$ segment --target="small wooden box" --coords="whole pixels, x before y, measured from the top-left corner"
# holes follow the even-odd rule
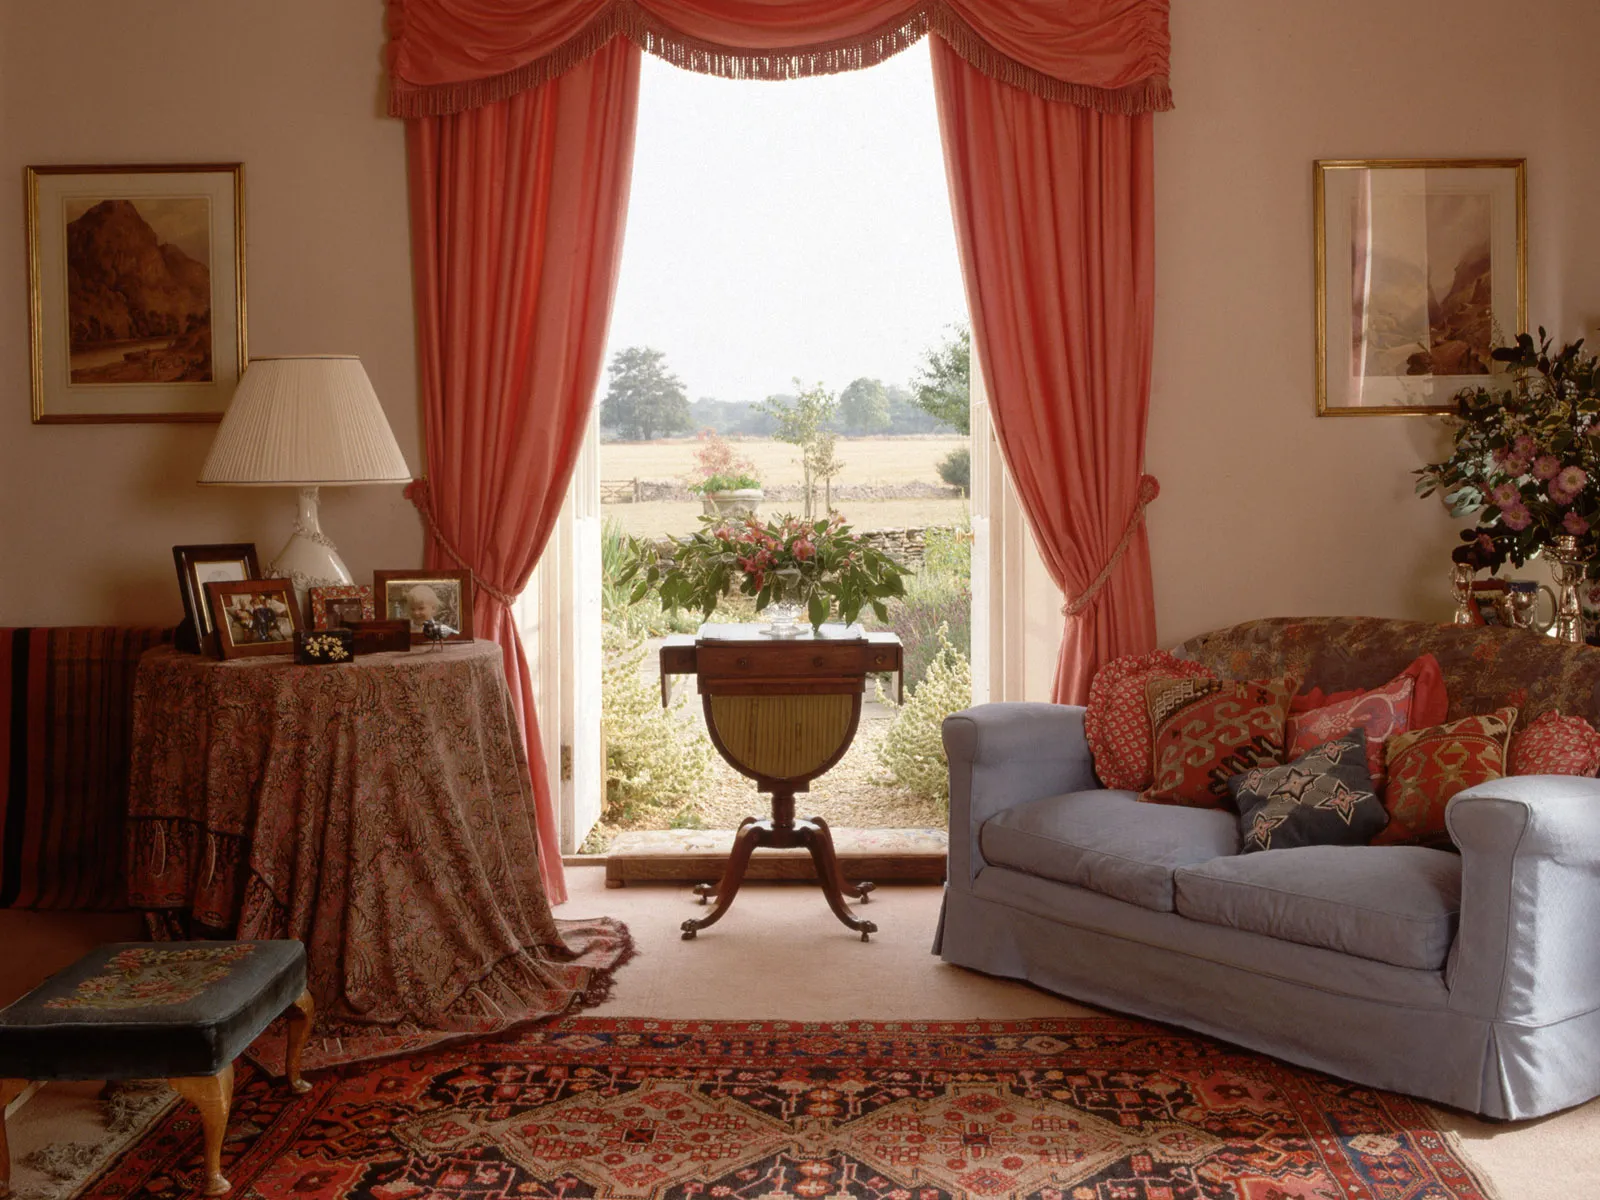
[[[294,636],[294,661],[301,665],[333,665],[352,662],[356,656],[355,636],[351,630],[340,628],[296,632]]]
[[[355,651],[359,654],[370,654],[391,651],[409,651],[411,647],[410,623],[404,619],[377,619],[347,622],[346,628],[354,634]]]

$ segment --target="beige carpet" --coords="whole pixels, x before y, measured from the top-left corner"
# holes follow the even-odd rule
[[[764,883],[747,885],[722,921],[690,943],[679,939],[679,922],[704,912],[686,887],[636,885],[608,891],[598,866],[569,869],[572,898],[557,914],[564,917],[611,915],[628,922],[642,953],[619,973],[615,996],[596,1014],[672,1018],[883,1019],[917,1017],[952,1019],[1087,1015],[1093,1011],[1022,984],[990,978],[947,966],[928,952],[939,904],[939,888],[883,886],[865,910],[881,929],[866,945],[834,920],[814,886]],[[1456,1114],[1442,1114],[1447,1126],[1460,1132],[1470,1157],[1481,1166],[1506,1200],[1600,1197],[1600,1105],[1599,1101],[1561,1115],[1513,1126],[1487,1124]],[[12,1124],[14,1158],[50,1141],[91,1139],[100,1119],[91,1088],[44,1089],[19,1112]],[[15,1183],[24,1187],[49,1184],[19,1170]],[[0,964],[0,995],[9,982]],[[0,944],[9,930],[0,920]]]

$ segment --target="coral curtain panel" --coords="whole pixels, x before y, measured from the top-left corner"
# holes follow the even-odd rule
[[[682,68],[734,78],[781,79],[871,66],[932,31],[984,74],[1035,94],[1109,112],[1133,113],[1170,108],[1168,0],[557,0],[390,0],[390,111],[397,116],[437,115],[500,99],[558,77],[619,34]]]
[[[1154,269],[1152,116],[1101,112],[1045,99],[989,78],[936,38],[933,53],[939,118],[968,298],[996,431],[1044,562],[1069,601],[1053,691],[1057,702],[1085,704],[1092,673],[1109,658],[1155,647],[1154,602],[1143,510],[1157,489],[1142,469],[1152,350]]]
[[[414,275],[428,479],[411,491],[429,529],[428,564],[436,568],[467,567],[476,576],[475,633],[499,642],[522,724],[533,780],[541,867],[551,903],[566,899],[554,802],[542,757],[529,670],[508,604],[526,584],[551,532],[569,483],[597,387],[620,255],[630,183],[639,78],[639,50],[618,37],[560,77],[484,106],[407,121]]]

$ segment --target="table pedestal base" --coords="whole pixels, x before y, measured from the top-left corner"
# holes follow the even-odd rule
[[[742,883],[753,852],[761,845],[781,848],[806,847],[815,862],[818,878],[830,908],[842,923],[860,933],[863,943],[878,929],[875,923],[852,916],[844,896],[867,903],[874,884],[866,881],[852,885],[841,873],[828,823],[822,818],[786,819],[781,815],[786,807],[792,813],[792,794],[787,807],[776,797],[774,819],[745,818],[739,828],[721,880],[716,884],[699,884],[694,889],[703,904],[714,895],[717,903],[706,917],[681,923],[683,940],[693,940],[699,931],[716,923],[728,910]]]

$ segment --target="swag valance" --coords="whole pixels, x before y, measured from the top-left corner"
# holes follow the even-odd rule
[[[572,69],[618,35],[685,69],[737,79],[787,79],[861,68],[888,59],[932,30],[979,72],[1039,96],[1107,113],[1134,114],[1170,109],[1168,0],[515,0],[390,0],[390,114],[405,117],[440,116],[472,109],[536,87]]]

